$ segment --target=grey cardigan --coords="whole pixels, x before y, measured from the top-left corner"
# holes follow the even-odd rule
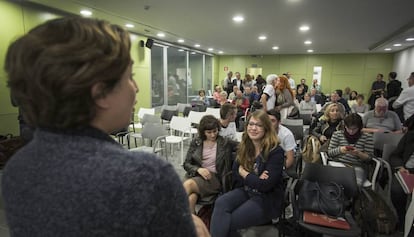
[[[82,130],[62,131],[54,131],[39,129],[35,132],[33,140],[15,154],[5,167],[2,182],[2,187],[7,221],[9,225],[11,236],[54,236],[196,236],[188,205],[188,201],[181,182],[171,165],[148,153],[130,152],[122,147],[106,134],[94,128],[87,128]]]

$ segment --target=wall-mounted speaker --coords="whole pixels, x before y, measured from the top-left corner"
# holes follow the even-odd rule
[[[154,41],[153,39],[148,38],[145,44],[146,47],[150,49],[152,48]]]

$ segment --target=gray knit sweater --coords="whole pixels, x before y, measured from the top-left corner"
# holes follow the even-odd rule
[[[11,236],[54,236],[196,236],[189,209],[187,198],[180,181],[172,166],[151,154],[127,151],[107,135],[93,128],[88,128],[81,131],[53,131],[41,129],[37,130],[32,141],[18,152],[8,163],[3,174],[2,190],[5,206],[7,220],[10,230]]]

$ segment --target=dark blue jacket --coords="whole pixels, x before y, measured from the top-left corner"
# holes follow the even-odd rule
[[[258,175],[253,172],[247,175],[245,180],[238,173],[239,166],[238,161],[234,162],[233,169],[234,188],[247,188],[253,190],[257,195],[254,197],[261,197],[264,205],[263,209],[267,211],[266,215],[270,218],[275,218],[280,216],[281,210],[281,204],[283,200],[284,192],[282,170],[283,172],[284,160],[284,150],[279,146],[270,151],[267,161],[264,161],[262,155],[256,158]],[[260,179],[259,176],[267,169],[269,178],[267,179]]]

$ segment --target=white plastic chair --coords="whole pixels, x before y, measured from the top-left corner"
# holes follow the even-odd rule
[[[146,123],[158,124],[158,126],[164,128],[161,124],[161,120],[160,117],[157,116],[152,114],[144,114],[141,120],[140,119],[141,128],[143,128],[144,127]],[[142,132],[132,132],[128,134],[130,138],[131,137],[134,138],[135,142],[135,146],[137,146],[137,142],[136,139],[141,139],[141,141],[143,137]]]
[[[214,116],[219,119],[220,119],[220,108],[213,108],[207,107],[206,111],[204,112],[207,114],[213,115]]]
[[[184,135],[189,134],[190,134],[191,130],[191,125],[190,121],[188,117],[185,117],[173,116],[170,123],[170,135],[166,137],[166,143],[172,145],[176,144],[180,145],[181,155],[181,164],[183,164],[184,158],[184,141],[189,139],[192,137],[187,137]]]
[[[146,123],[143,125],[142,134],[142,138],[143,140],[148,139],[150,143],[149,147],[144,144],[144,145],[139,147],[130,149],[130,151],[141,151],[158,154],[160,153],[164,153],[164,155],[167,161],[168,161],[168,157],[166,149],[166,137],[168,136],[168,132],[166,130],[163,126],[160,126],[160,123]]]
[[[130,125],[130,130],[132,126],[132,131],[135,132],[137,131],[134,129],[140,129],[142,128],[142,124],[141,121],[144,116],[144,114],[148,114],[155,115],[155,108],[139,108],[138,112],[137,113],[138,120],[136,124],[135,122],[131,124]]]

